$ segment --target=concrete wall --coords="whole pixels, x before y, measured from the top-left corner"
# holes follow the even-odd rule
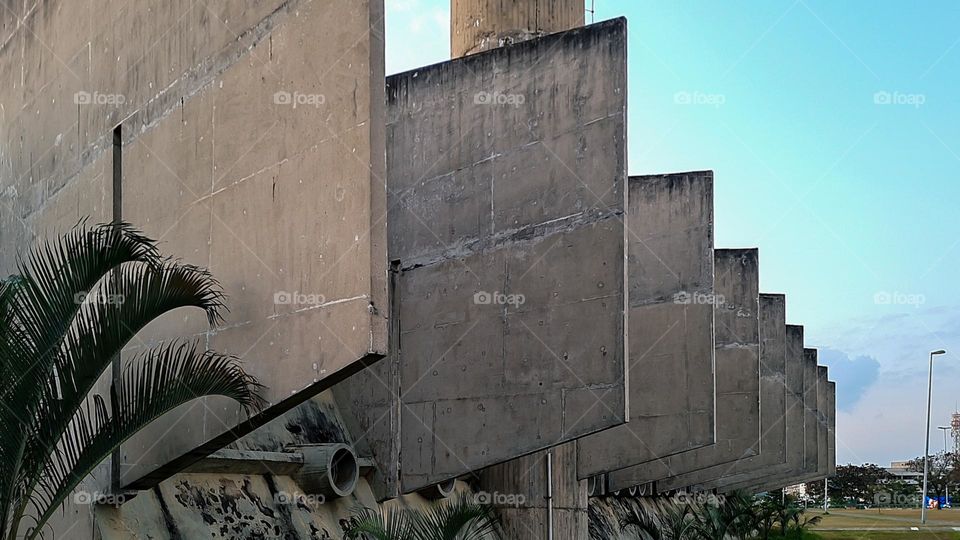
[[[9,84],[0,89],[0,203],[0,274],[12,272],[14,255],[38,238],[62,232],[86,215],[95,223],[123,217],[162,241],[164,253],[210,268],[228,293],[230,312],[224,324],[210,331],[198,313],[175,313],[148,327],[125,355],[125,359],[162,339],[194,336],[215,349],[242,357],[247,369],[265,384],[271,405],[262,418],[272,417],[330,385],[333,379],[383,355],[386,349],[386,260],[385,203],[384,174],[382,1],[294,0],[249,4],[223,1],[151,4],[44,0],[14,8],[23,22],[5,24],[0,57],[0,73]],[[251,428],[232,404],[212,398],[178,410],[123,446],[123,483],[144,487]],[[114,127],[122,126],[123,175],[113,191]]]
[[[765,491],[795,484],[823,478],[818,472],[820,468],[819,435],[819,422],[817,404],[819,388],[819,381],[816,349],[802,348],[803,379],[802,410],[803,437],[800,444],[804,452],[797,466],[789,471],[780,475],[772,474],[761,479],[756,482],[748,482],[743,485],[727,486],[727,490],[740,489],[751,492]],[[822,459],[826,460],[827,456],[823,455]]]
[[[760,453],[755,456],[678,476],[664,485],[663,489],[671,489],[675,486],[689,487],[696,491],[717,488],[724,484],[756,477],[761,472],[786,463],[786,445],[787,441],[786,422],[786,346],[785,299],[784,295],[760,294],[760,357],[761,383],[760,406],[761,428]]]
[[[828,418],[828,475],[832,476],[836,474],[836,383],[831,381],[829,384],[829,397],[827,406]]]
[[[804,445],[803,372],[804,367],[803,352],[803,326],[785,325],[785,410],[784,414],[785,442],[784,463],[759,468],[755,471],[733,475],[702,485],[703,489],[717,489],[723,492],[755,487],[758,483],[786,476],[800,474],[802,470],[805,444]]]
[[[608,477],[610,489],[617,490],[657,480],[657,489],[661,490],[661,484],[671,485],[673,477],[755,455],[759,452],[760,426],[759,395],[759,296],[758,285],[759,269],[758,252],[754,249],[717,249],[715,255],[717,304],[716,309],[716,338],[715,343],[717,392],[716,443],[707,447],[653,460],[643,464],[611,472]]]
[[[829,410],[830,392],[828,380],[828,368],[825,366],[818,366],[817,418],[818,416],[817,434],[818,452],[817,471],[817,475],[825,478],[830,474],[829,433],[829,418],[831,414]]]
[[[549,521],[552,517],[554,538],[587,538],[588,518],[588,504],[587,481],[577,479],[577,443],[572,441],[541,452],[515,459],[483,470],[479,472],[478,491],[493,500],[503,527],[503,539],[548,538]]]
[[[388,81],[389,256],[396,268],[394,351],[389,362],[354,378],[343,390],[351,399],[352,430],[362,446],[369,447],[380,467],[385,496],[411,490],[580,437],[625,421],[626,300],[624,207],[626,192],[625,101],[626,95],[625,22],[621,19],[542,38],[393,76]]]
[[[451,55],[456,58],[530,39],[550,33],[563,31],[584,25],[585,9],[584,0],[512,0],[505,2],[501,0],[451,0]]]
[[[581,478],[617,469],[714,443],[714,327],[713,174],[709,171],[662,175],[631,177],[629,182],[628,245],[628,267],[630,318],[630,422],[581,439],[578,469]],[[677,389],[672,392],[663,392],[667,388]]]

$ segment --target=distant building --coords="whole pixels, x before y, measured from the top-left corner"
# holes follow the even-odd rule
[[[892,461],[889,467],[885,468],[888,473],[900,480],[904,480],[910,482],[917,482],[922,477],[922,473],[911,469],[911,461]]]

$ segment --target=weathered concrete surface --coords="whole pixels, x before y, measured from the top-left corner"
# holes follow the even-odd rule
[[[786,463],[786,374],[785,370],[786,348],[785,295],[769,294],[760,294],[760,365],[761,377],[760,410],[761,426],[760,453],[756,456],[678,476],[663,484],[662,488],[668,490],[690,487],[697,492],[712,489],[731,481],[755,478],[759,471],[767,470]]]
[[[802,472],[805,443],[803,397],[804,389],[803,326],[785,325],[785,411],[784,415],[785,443],[784,463],[763,467],[750,473],[734,475],[701,486],[702,489],[716,489],[725,492],[756,487],[758,483],[787,476],[796,475]]]
[[[828,368],[825,366],[818,366],[817,418],[818,419],[817,430],[818,455],[817,468],[817,475],[826,478],[830,473],[829,443],[830,431],[829,423],[830,411],[829,412],[830,391],[828,379]]]
[[[388,361],[350,380],[341,390],[350,398],[350,427],[362,448],[368,448],[379,465],[384,496],[412,490],[561,443],[625,421],[626,298],[624,205],[626,186],[625,115],[626,79],[625,21],[619,19],[550,36],[393,76],[388,81],[389,258],[395,262],[394,351]]]
[[[628,258],[630,370],[630,422],[581,439],[578,472],[581,478],[614,470],[714,443],[714,335],[713,172],[701,172],[631,177],[629,181],[628,214]]]
[[[759,492],[823,478],[817,473],[820,467],[817,398],[818,400],[819,382],[816,349],[802,348],[803,366],[803,427],[804,433],[801,445],[803,449],[803,456],[798,467],[794,470],[781,476],[770,476],[755,483],[742,486],[735,486],[751,492]]]
[[[501,0],[451,0],[451,55],[456,58],[538,37],[550,33],[559,32],[584,25],[585,9],[584,0],[530,0],[505,2]]]
[[[819,399],[819,367],[817,363],[818,353],[816,349],[804,348],[805,365],[804,422],[805,432],[804,473],[809,474],[817,474],[819,463],[818,453],[820,437],[818,433],[819,420],[817,407]]]
[[[149,3],[22,1],[21,20],[1,27],[6,34],[0,45],[0,77],[9,82],[0,93],[0,275],[11,273],[15,255],[39,238],[62,232],[85,216],[102,223],[122,216],[162,241],[163,252],[210,268],[227,291],[231,310],[224,324],[210,332],[196,312],[174,313],[147,328],[126,357],[161,339],[193,336],[221,351],[242,356],[247,369],[264,383],[271,406],[261,418],[270,418],[329,385],[336,378],[386,353],[386,255],[385,209],[384,167],[382,1],[273,0],[254,4],[223,1]],[[123,483],[147,486],[253,427],[223,400],[210,400],[178,410],[123,446]],[[113,191],[113,138],[116,125],[123,125],[121,190]],[[313,299],[298,305],[298,295]]]
[[[103,540],[133,540],[145,538],[168,540],[203,538],[216,539],[263,538],[340,540],[344,538],[344,524],[359,506],[377,508],[375,497],[367,485],[363,483],[353,496],[329,500],[307,493],[288,476],[185,474],[178,474],[119,507],[97,506],[92,530],[68,538],[99,538]],[[424,508],[432,504],[417,495],[410,495],[391,503],[389,507]],[[467,486],[458,482],[457,493],[467,491]]]
[[[828,425],[829,429],[828,438],[828,473],[830,477],[836,475],[836,383],[832,381],[829,384],[829,397],[827,406],[828,416]]]
[[[478,490],[480,494],[491,501],[497,509],[503,528],[503,538],[546,538],[552,506],[553,529],[556,538],[586,538],[588,525],[587,481],[577,479],[577,445],[575,441],[562,444],[553,448],[490,467],[479,472]],[[548,476],[548,461],[552,476]]]
[[[756,455],[759,451],[760,441],[759,380],[759,263],[757,249],[716,249],[715,253],[716,325],[715,349],[716,361],[716,420],[717,442],[709,446],[682,453],[664,457],[639,465],[611,472],[608,477],[610,490],[619,490],[657,480],[657,489],[661,490],[661,483],[671,484],[673,477]]]
[[[183,102],[180,111],[157,120],[153,128],[125,143],[124,215],[154,235],[164,235],[169,250],[208,267],[233,297],[224,327],[203,333],[211,348],[247,359],[248,370],[268,387],[269,417],[286,410],[386,353],[386,275],[383,170],[382,85],[382,3],[375,0],[332,5],[319,2],[302,2],[243,58]],[[123,446],[123,483],[143,486],[169,475],[168,464],[186,460],[236,436],[236,426],[243,425],[235,404],[212,398],[174,412]],[[181,317],[158,322],[143,335],[146,341],[202,332],[200,321]],[[331,8],[339,12],[336,20],[329,18]],[[345,52],[339,44],[356,43]]]

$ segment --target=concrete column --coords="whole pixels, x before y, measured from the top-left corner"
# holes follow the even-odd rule
[[[479,473],[478,498],[487,501],[496,507],[505,538],[516,539],[523,538],[538,539],[551,538],[548,534],[552,529],[552,537],[557,539],[588,538],[588,525],[587,480],[578,480],[576,472],[577,454],[577,442],[569,442],[555,447],[484,469]]]
[[[585,10],[584,0],[451,0],[451,55],[455,58],[538,37],[547,34],[571,29],[583,25]]]

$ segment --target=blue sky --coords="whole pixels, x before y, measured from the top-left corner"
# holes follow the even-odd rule
[[[942,0],[914,4],[900,1],[840,2],[810,0],[700,1],[596,0],[595,21],[626,15],[629,35],[629,170],[632,175],[712,168],[716,174],[716,246],[760,248],[762,290],[787,294],[788,322],[805,325],[808,346],[817,346],[838,385],[838,462],[885,462],[922,455],[927,352],[944,347],[950,354],[936,359],[932,448],[942,449],[942,436],[935,426],[947,424],[960,399],[960,289],[956,272],[960,264],[960,178],[960,33],[960,3]],[[387,0],[387,72],[393,73],[449,59],[449,0]]]

